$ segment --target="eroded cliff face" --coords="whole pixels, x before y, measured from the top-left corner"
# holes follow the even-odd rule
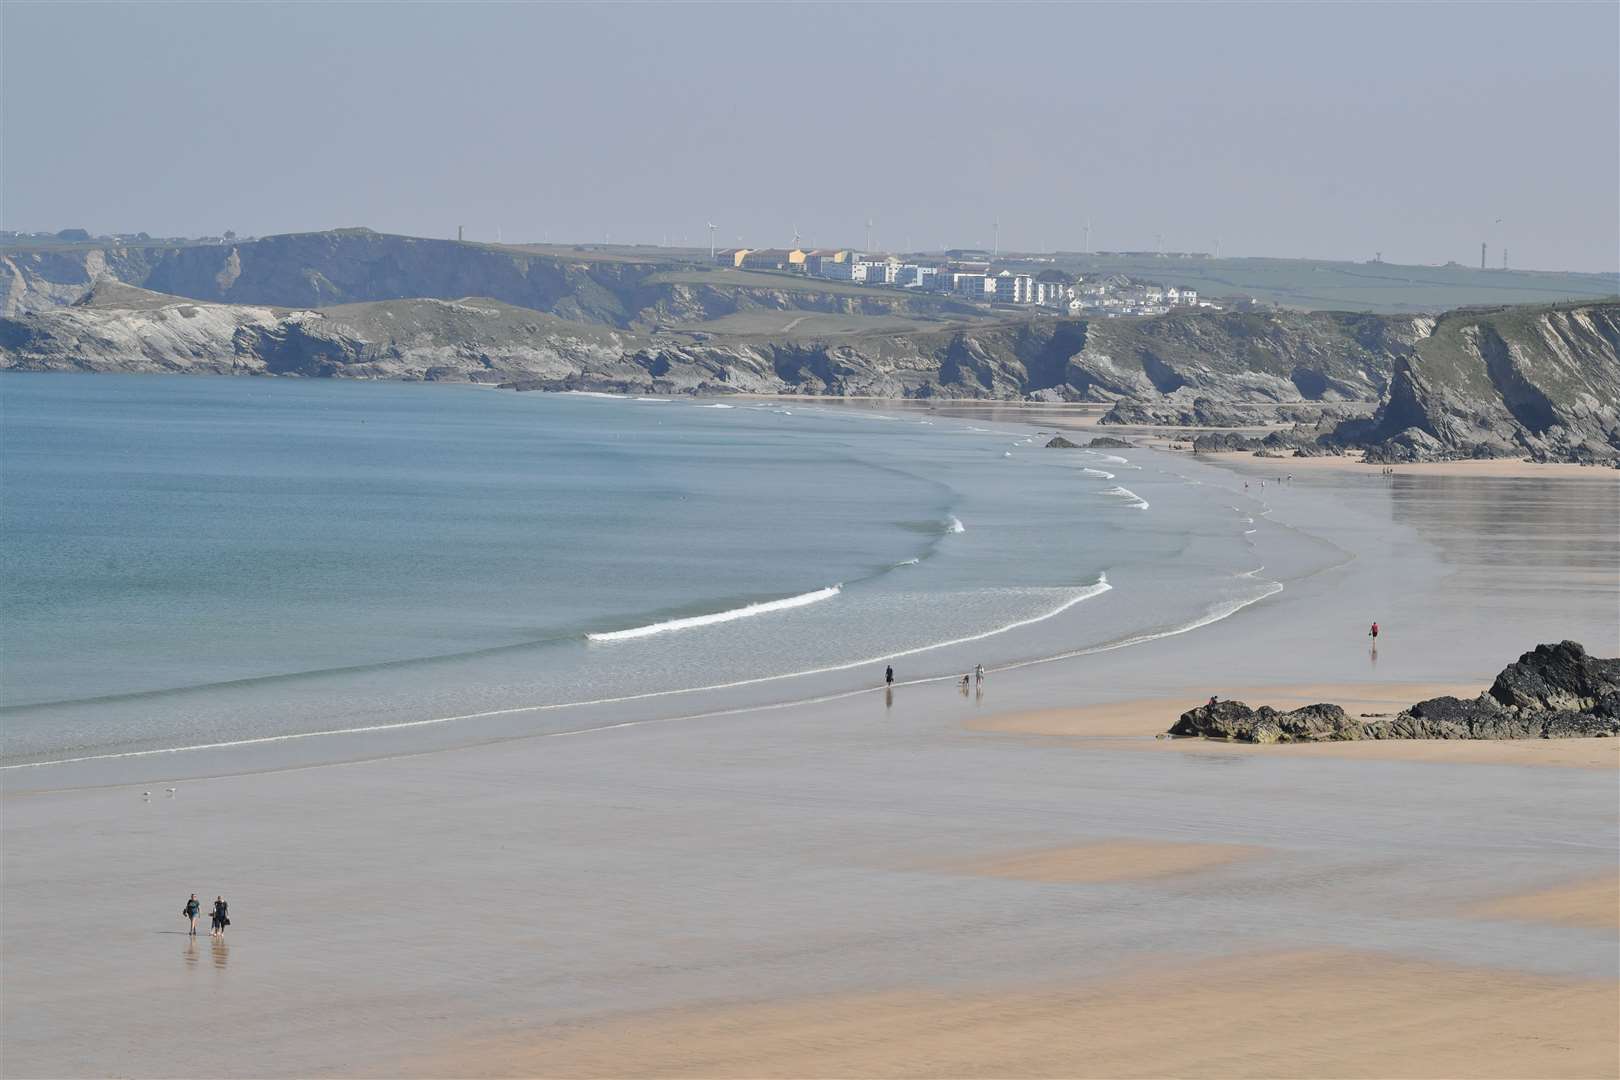
[[[1022,318],[886,334],[866,333],[809,338],[654,332],[572,320],[487,298],[393,300],[318,308],[200,302],[135,289],[108,280],[73,305],[0,320],[0,369],[178,371],[364,378],[475,380],[536,389],[584,389],[641,393],[786,393],[862,396],[1116,401],[1116,420],[1137,423],[1243,424],[1257,421],[1240,406],[1267,404],[1272,420],[1299,404],[1301,421],[1377,413],[1299,435],[1305,445],[1365,446],[1384,460],[1461,456],[1525,455],[1599,461],[1620,453],[1620,302],[1459,312],[1441,318],[1311,314],[1236,315],[1193,311],[1144,320]]]
[[[573,321],[625,329],[651,329],[659,324],[700,321],[751,310],[795,310],[857,314],[904,314],[919,311],[967,310],[949,299],[895,291],[858,294],[833,289],[756,287],[665,279],[677,265],[665,259],[587,258],[350,230],[276,236],[235,244],[13,252],[0,258],[0,291],[6,315],[43,311],[76,302],[104,277],[156,292],[207,302],[309,308],[396,299],[486,297]]]
[[[1453,312],[1441,318],[1432,336],[1396,365],[1387,396],[1370,423],[1345,430],[1345,436],[1372,447],[1375,457],[1396,461],[1438,456],[1526,456],[1602,460],[1620,451],[1620,303]]]
[[[1084,349],[1069,361],[1065,381],[1087,400],[1128,400],[1173,406],[1203,398],[1235,402],[1376,401],[1387,386],[1397,360],[1408,355],[1431,331],[1433,319],[1407,316],[1369,316],[1346,313],[1283,313],[1192,312],[1145,320],[1102,320],[1093,322]]]

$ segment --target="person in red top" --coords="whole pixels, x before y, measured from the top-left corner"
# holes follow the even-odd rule
[[[1376,621],[1371,624],[1369,632],[1369,636],[1376,641],[1379,635],[1379,626]]]

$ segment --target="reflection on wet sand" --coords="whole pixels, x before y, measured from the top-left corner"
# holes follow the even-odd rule
[[[213,963],[216,969],[223,969],[227,966],[229,951],[229,947],[223,939],[215,938],[212,944],[212,955]]]

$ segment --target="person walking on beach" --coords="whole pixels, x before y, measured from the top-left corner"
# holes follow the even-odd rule
[[[975,682],[978,686],[983,684],[985,676],[985,670],[982,663],[976,665],[974,673]]]
[[[228,905],[221,896],[217,896],[213,906],[211,936],[223,938],[226,927],[231,923],[228,916]]]
[[[1379,636],[1379,624],[1374,620],[1369,630],[1369,635],[1375,643]]]
[[[892,665],[886,667],[885,678],[886,687],[892,687],[894,680],[894,670]]]
[[[197,922],[200,911],[200,903],[197,897],[193,892],[183,908],[182,914],[189,921],[190,931],[190,936],[195,936],[197,932]]]

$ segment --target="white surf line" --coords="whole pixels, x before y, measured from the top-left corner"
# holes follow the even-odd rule
[[[755,603],[724,611],[676,619],[615,631],[586,633],[586,640],[593,642],[607,642],[632,639],[701,626],[714,625],[764,614],[806,606],[840,595],[842,587],[841,583],[818,590],[776,600]]]
[[[987,671],[1007,671],[1115,650],[1183,634],[1225,619],[1245,608],[1284,591],[1282,582],[1267,582],[1268,589],[1258,596],[1245,600],[1216,605],[1203,616],[1183,626],[1156,633],[1136,635],[1119,641],[1039,658],[1011,663]],[[1262,567],[1249,573],[1257,573]]]
[[[1095,584],[1078,587],[1079,592],[1045,614],[1011,623],[985,632],[869,658],[804,671],[765,676],[706,686],[654,691],[583,701],[528,705],[451,716],[338,729],[267,736],[194,745],[92,755],[0,766],[1,771],[94,761],[155,756],[194,751],[227,749],[320,737],[365,734],[438,725],[510,715],[631,702],[669,696],[734,689],[774,681],[842,671],[981,640],[1050,619],[1081,602],[1111,590],[1104,571]],[[583,729],[579,733],[656,722],[652,719]],[[911,681],[916,684],[958,677],[951,675]],[[746,711],[767,706],[745,706],[734,711]],[[781,704],[803,703],[807,698]],[[849,693],[861,693],[874,688],[866,688]]]

